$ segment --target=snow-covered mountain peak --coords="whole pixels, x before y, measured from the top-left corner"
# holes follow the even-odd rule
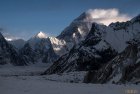
[[[48,39],[48,36],[44,33],[41,31],[40,32],[36,34],[36,35],[32,37],[27,41],[30,45],[30,47],[31,45],[34,49],[35,47],[38,43],[45,42],[45,44]]]
[[[41,31],[35,35],[34,38],[48,38],[47,34],[45,34],[45,33]]]

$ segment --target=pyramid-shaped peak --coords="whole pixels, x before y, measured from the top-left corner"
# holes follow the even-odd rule
[[[41,31],[34,36],[37,38],[48,38],[47,34],[45,34],[45,33]]]

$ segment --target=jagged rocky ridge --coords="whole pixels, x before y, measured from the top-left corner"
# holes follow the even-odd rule
[[[26,65],[26,61],[24,57],[19,54],[14,47],[7,42],[1,33],[0,34],[0,64],[4,65],[5,64],[11,64],[21,66]]]
[[[101,83],[106,83],[110,81],[114,83],[124,82],[124,83],[128,81],[131,82],[139,82],[137,81],[140,77],[138,73],[140,69],[138,61],[139,60],[137,56],[139,47],[137,45],[133,44],[134,42],[132,41],[139,41],[140,35],[139,36],[140,30],[140,17],[138,16],[129,21],[120,23],[120,22],[110,24],[108,27],[103,25],[96,24],[94,23],[91,30],[84,41],[81,42],[73,47],[68,54],[66,54],[61,57],[48,69],[43,73],[46,74],[60,73],[74,71],[89,71],[89,72],[85,78],[84,82]],[[123,67],[126,63],[127,67]],[[117,78],[117,82],[113,79]]]
[[[140,58],[139,55],[140,51],[139,46],[140,46],[138,41],[134,40],[130,42],[129,43],[129,44],[123,52],[118,55],[110,61],[97,71],[90,71],[85,78],[84,82],[89,83],[89,82],[94,83],[108,83],[106,82],[115,83],[113,84],[118,83],[129,83],[127,82],[134,83],[140,83],[140,73],[139,75],[140,69],[140,60],[139,62]]]
[[[70,51],[72,47],[85,39],[89,32],[91,28],[93,22],[93,18],[90,16],[92,15],[86,12],[83,13],[78,17],[74,20],[72,22],[69,26],[65,28],[59,36],[57,36],[58,39],[63,40],[66,42],[66,46],[69,52],[69,49]]]
[[[23,48],[21,48],[19,52],[20,52],[21,55],[24,55],[29,62],[29,63],[33,64],[32,63],[44,62],[42,63],[51,63],[55,61],[58,57],[58,55],[54,52],[50,38],[46,36],[48,35],[44,34],[46,33],[40,32],[38,34],[34,36],[26,42],[26,43]]]
[[[24,46],[24,47],[20,49],[20,53],[25,56],[28,61],[32,63],[41,62],[48,63],[52,63],[58,59],[58,58],[67,53],[71,50],[74,45],[79,43],[81,41],[85,39],[90,30],[92,23],[91,15],[89,15],[89,14],[85,12],[82,14],[77,18],[65,29],[64,30],[59,36],[55,38],[56,37],[48,37],[42,32],[40,32],[36,35],[27,41],[27,42]]]

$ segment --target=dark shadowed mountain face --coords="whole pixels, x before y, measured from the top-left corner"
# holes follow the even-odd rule
[[[101,70],[94,72],[96,71],[89,72],[85,78],[84,82],[99,83],[108,83],[106,82],[115,83],[127,83],[125,82],[137,83],[139,82],[140,74],[139,76],[140,69],[140,65],[139,58],[140,60],[139,53],[139,42],[134,41],[130,41],[128,46],[125,50],[110,61],[101,68],[99,69]]]
[[[104,40],[100,39],[102,38],[102,34],[100,32],[101,29],[99,28],[97,24],[93,24],[93,25],[89,34],[88,34],[86,39],[79,44],[73,47],[73,49],[67,54],[66,54],[63,56],[58,60],[54,63],[54,65],[49,68],[46,72],[47,74],[58,73],[73,71],[82,71],[97,70],[103,65],[113,58],[113,57],[117,55],[117,51],[111,47],[111,45]]]
[[[55,53],[52,46],[50,39],[51,38],[49,38],[43,33],[41,32],[39,33],[35,36],[28,40],[22,49],[20,49],[20,54],[25,56],[27,60],[31,63],[36,63],[40,62],[47,63],[51,63],[55,61],[58,57]]]
[[[48,69],[43,73],[46,74],[60,73],[74,71],[89,71],[89,72],[85,78],[84,82],[101,83],[111,82],[116,83],[122,82],[124,83],[128,81],[131,82],[138,82],[139,77],[140,77],[138,73],[140,71],[139,62],[139,45],[138,47],[139,42],[138,42],[140,37],[139,32],[140,34],[140,25],[139,16],[138,16],[133,19],[129,21],[120,23],[120,22],[110,24],[108,27],[103,25],[93,24],[91,29],[89,33],[83,41],[73,47],[68,54],[66,54],[61,57]]]
[[[6,41],[1,33],[0,34],[0,64],[8,64],[9,63],[15,65],[26,65],[26,62],[23,56],[19,55],[18,52],[16,52],[15,48]]]
[[[137,30],[137,34],[134,35],[136,36],[132,38],[134,39],[127,41],[128,45],[123,52],[119,54],[114,58],[102,67],[101,67],[99,71],[89,71],[84,80],[84,82],[89,83],[89,82],[94,83],[126,83],[140,83],[140,74],[139,76],[140,68],[140,61],[139,63],[140,58],[139,53],[140,49],[139,45],[140,41],[140,33],[139,35],[140,29],[139,27],[140,23],[140,16],[137,16],[130,21],[132,22],[122,23],[118,23],[116,27],[113,27],[117,29],[122,28],[126,30],[127,32],[126,25],[129,26],[132,24],[133,25],[133,29],[132,32],[136,32]]]
[[[90,17],[92,16],[90,15],[85,12],[83,13],[77,18],[67,27],[63,30],[61,34],[56,38],[64,40],[66,41],[67,48],[70,50],[74,45],[79,43],[79,42],[84,40],[88,34],[91,28],[93,21],[94,20]]]

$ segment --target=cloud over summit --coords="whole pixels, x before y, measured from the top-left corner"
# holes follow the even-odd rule
[[[116,21],[122,22],[130,20],[132,18],[130,16],[126,14],[120,13],[118,9],[112,8],[114,9],[89,9],[86,13],[91,16],[91,18],[94,22],[101,23],[107,25],[108,25],[113,22],[118,22]]]

